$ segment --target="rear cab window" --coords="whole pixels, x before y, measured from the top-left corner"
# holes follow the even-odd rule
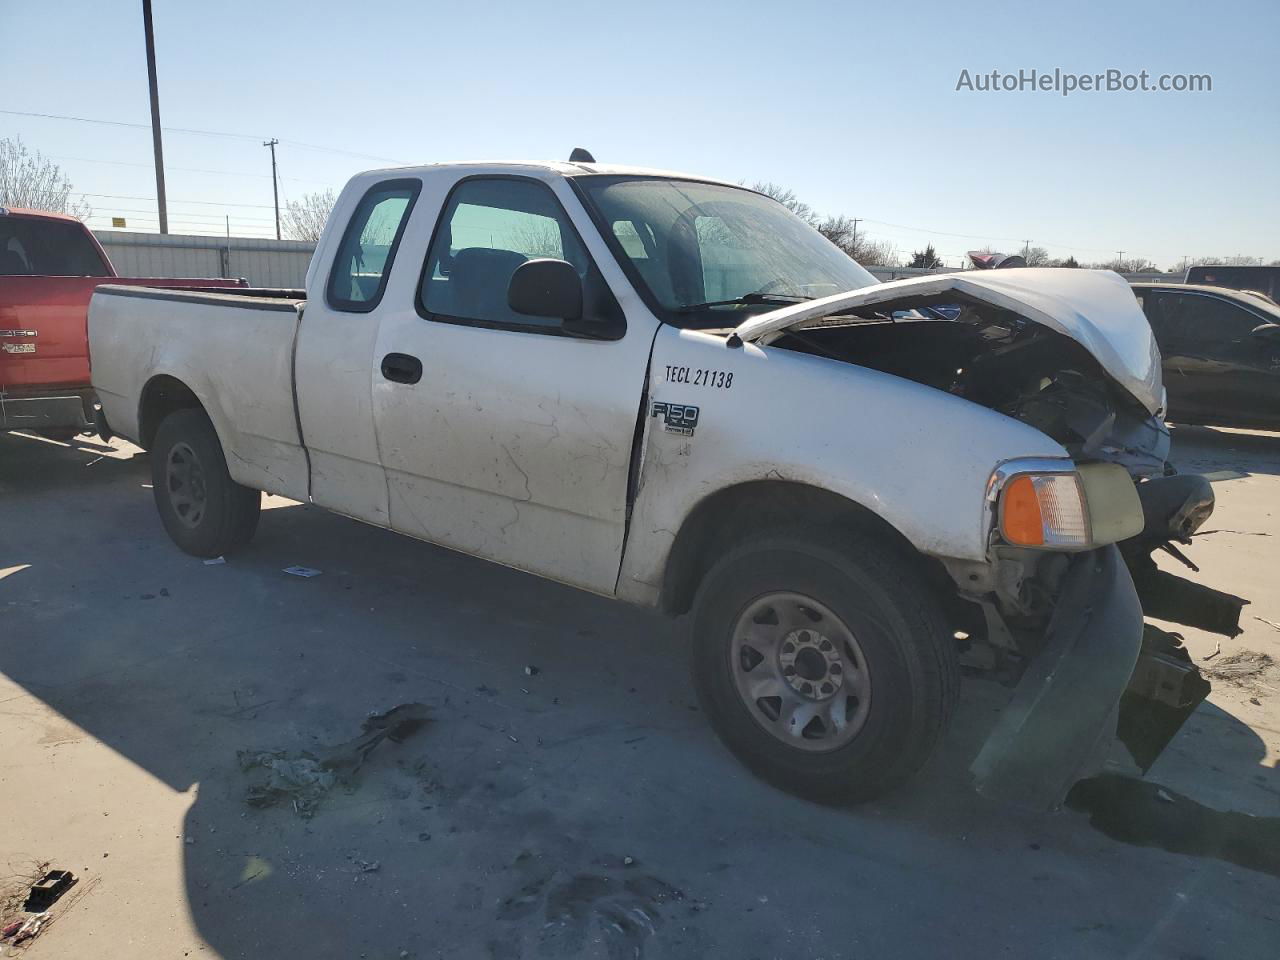
[[[421,187],[421,182],[415,178],[380,182],[370,188],[361,199],[347,226],[330,272],[326,293],[330,308],[351,312],[369,312],[380,302],[406,224]]]
[[[0,276],[74,276],[107,277],[113,274],[83,225],[73,222],[16,216],[0,216]]]

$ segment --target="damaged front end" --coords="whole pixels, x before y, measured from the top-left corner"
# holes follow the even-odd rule
[[[985,634],[1006,661],[1026,659],[1010,702],[970,768],[982,794],[1039,808],[1056,808],[1076,780],[1102,767],[1112,734],[1123,743],[1144,774],[1211,689],[1176,635],[1144,622],[1146,615],[1232,636],[1240,632],[1239,617],[1246,600],[1159,570],[1151,554],[1161,548],[1189,563],[1174,544],[1185,544],[1213,510],[1213,493],[1204,477],[1176,475],[1137,482],[1136,489],[1144,517],[1140,534],[1065,561],[1062,555],[1029,556],[995,545],[997,577],[1010,589],[969,597],[983,608],[987,625],[998,624],[998,631]]]
[[[1144,623],[1145,615],[1234,636],[1245,600],[1161,571],[1151,555],[1161,549],[1191,566],[1180,550],[1213,511],[1213,493],[1207,479],[1175,473],[1167,461],[1171,438],[1161,416],[1164,399],[1159,354],[1147,323],[1126,283],[1114,274],[1084,271],[1017,270],[1002,273],[930,276],[890,283],[775,311],[738,327],[738,337],[857,364],[935,387],[1035,427],[1065,448],[1070,460],[1002,464],[988,490],[989,553],[986,562],[942,560],[961,598],[954,609],[967,663],[1015,686],[1014,695],[970,768],[983,794],[1039,808],[1056,808],[1076,780],[1097,770],[1117,734],[1144,773],[1210,689],[1181,645],[1181,638]],[[1036,542],[1006,529],[1005,506],[1017,477],[1029,478],[1025,490],[1076,489],[1080,499],[1074,530]]]

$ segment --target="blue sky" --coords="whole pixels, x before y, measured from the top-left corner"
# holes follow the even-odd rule
[[[931,240],[953,266],[965,250],[988,245],[1008,251],[1025,239],[1083,260],[1107,259],[1118,250],[1168,266],[1185,256],[1245,254],[1280,260],[1280,4],[1274,0],[1102,3],[762,3],[448,2],[154,1],[164,126],[244,134],[244,138],[165,134],[172,232],[217,232],[229,212],[235,234],[271,233],[269,156],[260,139],[277,136],[284,197],[340,184],[357,169],[398,161],[565,159],[573,145],[585,145],[601,160],[674,168],[736,180],[769,180],[787,185],[820,211],[862,217],[864,229],[908,252]],[[148,123],[140,0],[0,0],[0,109]],[[132,226],[155,229],[149,130],[0,114],[0,137],[15,135],[58,161],[101,218],[124,215]],[[1055,69],[1077,72],[1211,73],[1209,93],[976,93],[955,91],[960,71]],[[311,149],[298,144],[322,145],[382,159]]]

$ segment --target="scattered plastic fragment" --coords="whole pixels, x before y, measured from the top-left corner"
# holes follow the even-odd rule
[[[318,576],[322,574],[322,570],[295,565],[283,569],[283,572],[295,576],[305,578],[310,578]]]
[[[226,563],[225,557],[223,556],[216,557],[203,560],[203,565],[220,565]]]
[[[525,674],[528,676],[534,676],[540,673],[540,668],[534,665],[527,665],[524,669]]]
[[[49,918],[48,913],[38,913],[27,918],[12,938],[15,945],[32,939],[37,936]]]

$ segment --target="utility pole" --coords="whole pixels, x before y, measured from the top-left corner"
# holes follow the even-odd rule
[[[1117,271],[1122,271],[1124,266],[1124,250],[1118,251]]]
[[[279,143],[278,139],[273,138],[262,145],[269,147],[271,152],[272,162],[273,195],[274,199],[276,238],[281,240],[279,202],[277,170],[275,150],[275,146]]]
[[[161,128],[160,124],[157,77],[151,0],[142,0],[146,52],[148,73],[158,212],[159,230],[160,234],[168,234],[167,203],[165,185]]]
[[[857,227],[862,218],[853,218],[852,221],[853,225],[852,229],[851,248],[855,253],[857,250]]]

